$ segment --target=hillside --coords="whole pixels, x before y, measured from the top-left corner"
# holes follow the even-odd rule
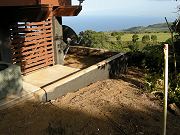
[[[125,32],[169,32],[169,31],[168,27],[166,23],[157,23],[159,24],[155,24],[147,26],[146,27],[142,26],[133,27],[123,30]]]

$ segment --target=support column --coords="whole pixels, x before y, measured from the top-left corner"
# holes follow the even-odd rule
[[[63,65],[64,63],[64,54],[63,50],[66,48],[66,44],[63,40],[63,36],[62,23],[62,17],[53,17],[53,38],[54,44],[53,42],[54,52],[54,64],[59,64]]]
[[[1,56],[0,61],[3,61],[8,63],[12,63],[12,53],[11,48],[10,44],[11,46],[11,41],[9,31],[9,27],[8,25],[0,24],[0,54]]]

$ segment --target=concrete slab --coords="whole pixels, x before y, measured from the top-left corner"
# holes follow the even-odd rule
[[[73,68],[60,65],[53,65],[55,66],[44,68],[46,69],[42,69],[38,71],[32,73],[23,77],[23,81],[24,81],[35,86],[39,87],[43,87],[49,84],[51,84],[51,83],[61,79],[73,74],[74,73],[80,70],[80,69]]]
[[[39,95],[46,95],[46,92],[40,87],[43,87],[50,84],[67,77],[68,76],[70,76],[80,70],[81,69],[77,69],[60,65],[54,65],[56,66],[49,67],[32,73],[23,77],[23,89],[20,95],[15,95],[7,96],[3,99],[0,100],[0,110],[7,108],[12,107],[18,103],[22,102],[29,99],[38,100],[40,99],[36,93],[39,93]],[[44,100],[45,102],[46,98],[46,96]]]

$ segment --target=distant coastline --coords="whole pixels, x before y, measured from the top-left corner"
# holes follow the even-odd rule
[[[149,25],[161,23],[165,23],[164,17],[135,17],[111,16],[78,16],[76,17],[63,17],[63,24],[67,25],[74,29],[75,30],[77,34],[82,31],[86,30],[103,31],[121,31],[129,28],[141,26],[139,27],[146,27]],[[169,21],[174,21],[175,18],[169,18],[168,17]]]

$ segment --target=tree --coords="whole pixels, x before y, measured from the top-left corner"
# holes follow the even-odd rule
[[[118,35],[116,38],[116,44],[118,45],[122,45],[122,40],[121,35]]]
[[[140,37],[136,34],[135,33],[132,37],[132,42],[135,43],[136,43],[139,38]]]
[[[112,31],[111,36],[116,36],[120,33],[116,32],[113,32]]]
[[[151,35],[151,39],[153,43],[156,43],[157,41],[157,35]]]
[[[119,35],[116,37],[117,41],[121,41],[121,35]]]
[[[142,42],[145,44],[149,43],[150,41],[150,36],[148,35],[144,35],[142,38]]]
[[[90,30],[85,30],[87,31],[83,31],[79,33],[80,38],[82,39],[80,43],[81,44],[85,46],[91,47],[93,44],[93,40],[94,42],[93,38],[94,38],[93,35],[97,32]]]

